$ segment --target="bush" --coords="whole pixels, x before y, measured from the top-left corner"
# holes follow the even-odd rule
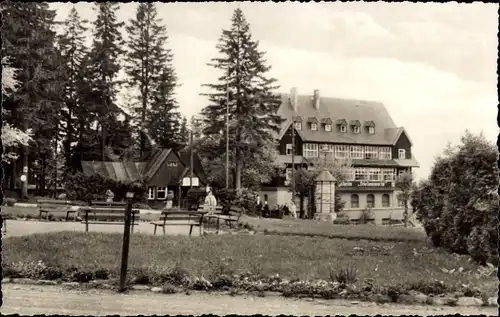
[[[337,218],[332,222],[335,224],[342,224],[342,225],[346,224],[350,224],[350,220],[348,215],[344,212],[341,212],[337,213]]]
[[[6,206],[13,207],[14,207],[15,203],[16,203],[16,199],[12,198],[6,198],[4,199],[4,203]]]
[[[366,224],[371,221],[374,217],[374,214],[371,208],[366,208],[362,210],[359,221],[360,221],[361,224]]]
[[[358,281],[357,280],[357,273],[356,269],[355,269],[351,267],[347,268],[341,268],[334,276],[333,271],[331,267],[330,272],[330,279],[339,283],[342,285],[348,285],[353,284]]]
[[[113,201],[121,201],[125,199],[127,192],[134,192],[134,202],[144,202],[146,199],[146,186],[141,182],[135,182],[125,183],[105,178],[99,175],[93,175],[89,176],[81,172],[74,173],[76,174],[69,175],[65,183],[68,199],[89,202],[93,200],[101,200],[105,198],[104,196],[105,192],[109,189],[113,192],[114,196]]]
[[[499,182],[497,160],[497,150],[495,146],[481,135],[477,136],[466,132],[461,145],[446,149],[443,155],[437,159],[432,169],[429,179],[419,185],[413,196],[412,206],[416,210],[418,218],[422,223],[428,236],[435,246],[443,247],[449,251],[461,254],[469,254],[475,260],[482,264],[489,262],[498,263],[498,235],[497,231],[498,221],[497,217],[499,200],[497,189]]]
[[[197,188],[193,187],[188,190],[186,200],[187,198],[188,205],[188,209],[197,210],[200,205],[204,204],[204,201],[207,195],[206,189],[204,188]]]

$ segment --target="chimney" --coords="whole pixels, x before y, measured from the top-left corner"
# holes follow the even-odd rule
[[[290,100],[291,106],[295,112],[296,111],[297,111],[298,104],[298,100],[297,89],[296,87],[292,87],[290,93]]]
[[[318,89],[314,90],[314,106],[316,110],[319,110],[320,104],[320,93]]]

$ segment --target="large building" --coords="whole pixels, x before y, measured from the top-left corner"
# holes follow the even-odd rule
[[[289,188],[292,164],[292,129],[295,128],[295,155],[294,160],[295,168],[302,166],[309,166],[314,159],[320,159],[324,156],[350,162],[351,167],[346,170],[347,181],[336,185],[336,190],[345,204],[344,210],[352,220],[360,219],[362,209],[371,208],[378,224],[388,219],[401,219],[403,211],[402,202],[398,200],[398,191],[395,185],[396,176],[419,166],[412,152],[412,143],[408,134],[403,127],[396,126],[384,105],[377,102],[321,97],[318,89],[309,95],[297,95],[297,88],[292,88],[291,93],[282,95],[282,103],[278,112],[285,120],[277,137],[279,143],[280,161],[287,168],[282,176],[263,187],[261,199],[267,199],[270,206],[286,204],[292,198]]]

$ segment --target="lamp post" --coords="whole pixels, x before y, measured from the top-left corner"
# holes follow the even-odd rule
[[[295,159],[294,161],[295,153],[295,116],[293,116],[292,119],[292,161],[291,159],[292,165],[292,200],[295,204]]]
[[[226,159],[225,165],[226,189],[227,191],[229,188],[229,84],[230,74],[230,69],[228,66],[228,75],[226,83],[226,155],[225,159]]]

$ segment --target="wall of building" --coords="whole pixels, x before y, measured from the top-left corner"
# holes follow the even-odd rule
[[[288,187],[279,187],[272,189],[273,188],[264,189],[259,192],[260,201],[264,202],[266,193],[268,197],[268,204],[270,209],[277,208],[278,205],[284,205],[289,203],[292,197],[292,193],[290,192]],[[296,198],[295,203],[298,209],[300,199]],[[304,204],[305,208],[308,205]]]
[[[172,150],[166,159],[163,163],[158,170],[155,175],[152,176],[150,182],[149,180],[148,186],[162,187],[166,187],[173,180],[178,180],[184,170],[184,166],[177,155]],[[169,162],[176,162],[177,166],[169,166]]]
[[[374,200],[375,206],[372,210],[374,215],[375,221],[378,225],[382,223],[382,219],[386,219],[388,218],[402,220],[404,208],[398,206],[397,191],[389,192],[356,192],[359,197],[359,208],[350,208],[351,195],[355,192],[348,193],[339,193],[339,195],[345,203],[343,211],[351,219],[359,219],[363,211],[366,207],[367,197],[368,193],[374,195]],[[382,195],[387,193],[390,197],[390,207],[382,207]]]
[[[392,158],[395,159],[399,159],[398,149],[405,149],[405,155],[406,155],[405,159],[411,159],[411,144],[408,138],[405,133],[404,131],[400,136],[398,140],[395,145],[392,149]]]
[[[279,148],[279,153],[282,155],[286,155],[286,144],[291,144],[292,142],[292,124],[280,141]],[[295,131],[295,137],[294,135],[295,143],[295,155],[302,155],[302,141],[299,135]]]

